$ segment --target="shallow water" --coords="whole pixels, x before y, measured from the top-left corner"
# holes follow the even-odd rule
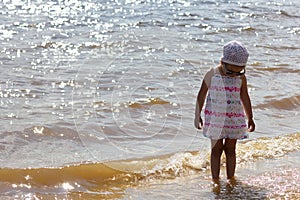
[[[208,140],[203,137],[201,131],[196,131],[193,127],[193,117],[196,95],[205,72],[219,63],[222,47],[225,42],[235,39],[242,41],[247,47],[250,53],[249,65],[247,71],[249,89],[257,130],[250,135],[250,143],[241,142],[240,162],[244,164],[246,159],[255,163],[258,156],[264,160],[285,155],[291,151],[299,150],[299,140],[285,136],[299,131],[299,108],[300,104],[299,83],[300,74],[298,45],[300,29],[299,12],[300,3],[296,0],[286,1],[258,1],[254,2],[240,1],[102,1],[94,0],[84,1],[74,0],[70,1],[6,0],[0,3],[0,39],[1,43],[0,66],[0,103],[1,113],[0,150],[1,184],[6,197],[17,195],[30,198],[37,194],[42,198],[52,198],[57,195],[69,195],[76,198],[83,194],[93,198],[112,194],[112,198],[123,197],[125,189],[141,184],[137,179],[145,179],[155,169],[163,171],[174,164],[179,165],[175,177],[190,179],[189,175],[181,175],[180,170],[186,171],[185,160],[196,163],[191,168],[197,175],[202,169],[202,164],[207,167]],[[43,181],[53,174],[59,174],[63,177],[49,182]],[[114,176],[116,172],[120,172],[120,178],[116,181],[106,181]],[[80,175],[91,167],[93,171],[86,177]],[[132,161],[143,164],[136,166],[131,164],[123,166],[121,160],[128,164]],[[203,177],[199,184],[206,184],[209,178]],[[112,177],[98,171],[108,170]],[[159,181],[162,177],[155,175],[154,183]],[[158,161],[144,161],[157,156]],[[113,161],[117,163],[112,170],[106,165],[111,166]],[[260,150],[269,143],[268,150]],[[293,147],[281,143],[294,143]],[[198,195],[210,196],[209,192]],[[157,162],[163,162],[162,166],[157,166]],[[94,176],[107,178],[98,180]]]
[[[42,199],[65,198],[100,199],[98,198],[109,199],[121,198],[128,199],[151,199],[155,198],[162,199],[169,198],[190,199],[209,199],[256,198],[271,199],[275,197],[292,197],[289,199],[296,199],[300,196],[299,185],[299,171],[300,133],[296,133],[272,138],[259,138],[255,140],[239,143],[237,149],[237,177],[236,181],[229,183],[225,181],[225,159],[222,157],[221,181],[219,185],[212,185],[210,174],[209,151],[180,152],[167,155],[138,159],[103,162],[89,162],[65,165],[61,167],[19,168],[0,168],[1,196],[9,199],[14,196],[20,198],[28,197]]]
[[[241,169],[237,170],[238,175],[235,181],[228,182],[223,180],[217,185],[213,184],[207,174],[203,175],[190,175],[187,177],[181,177],[174,180],[154,181],[150,181],[136,188],[128,189],[124,198],[122,199],[151,199],[155,198],[160,199],[299,199],[300,195],[299,184],[299,152],[296,152],[275,160],[266,160],[248,164]]]

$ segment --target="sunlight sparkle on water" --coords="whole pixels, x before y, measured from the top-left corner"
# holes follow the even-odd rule
[[[62,184],[62,187],[66,190],[73,190],[74,188],[70,183],[66,182]]]

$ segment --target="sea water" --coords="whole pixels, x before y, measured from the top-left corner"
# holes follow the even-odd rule
[[[299,163],[295,162],[282,166],[291,156],[296,159],[299,154],[288,154],[299,150],[299,108],[300,104],[299,85],[300,72],[299,63],[299,35],[300,31],[299,12],[300,3],[296,0],[258,1],[253,2],[243,1],[145,1],[55,0],[51,1],[33,0],[5,0],[0,3],[0,35],[1,47],[0,62],[1,66],[0,81],[1,130],[0,135],[0,173],[1,195],[9,199],[48,199],[137,198],[162,199],[180,197],[179,193],[193,192],[181,198],[194,199],[232,198],[225,187],[214,188],[210,185],[209,170],[209,140],[202,136],[202,132],[194,129],[193,124],[195,101],[204,74],[211,68],[219,64],[223,45],[230,40],[238,40],[244,43],[250,53],[247,69],[248,87],[257,127],[248,140],[238,143],[238,171],[242,174],[233,190],[244,189],[257,198],[299,197],[299,189],[276,181],[273,188],[288,188],[279,194],[274,190],[264,186],[272,181],[266,177],[288,178],[289,182],[299,182]],[[271,170],[268,164],[269,160],[280,159]],[[257,187],[262,188],[263,192],[251,193]],[[262,161],[261,168],[253,167]],[[253,168],[256,174],[246,169]]]

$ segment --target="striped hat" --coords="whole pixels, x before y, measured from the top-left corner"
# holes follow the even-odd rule
[[[222,62],[238,66],[246,66],[249,55],[248,51],[247,50],[243,45],[243,44],[237,41],[231,41],[224,45],[223,50],[223,56],[221,59]]]

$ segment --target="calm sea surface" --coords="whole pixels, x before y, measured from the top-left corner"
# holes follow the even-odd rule
[[[285,186],[281,180],[289,179],[289,183],[299,183],[299,162],[286,162],[292,158],[299,161],[300,139],[299,130],[300,96],[300,61],[300,4],[298,0],[255,1],[202,1],[190,0],[148,1],[128,0],[122,1],[80,0],[1,0],[0,5],[0,125],[0,196],[9,199],[79,199],[119,198],[132,199],[165,199],[177,197],[179,189],[192,195],[181,196],[185,199],[231,199],[245,196],[261,198],[300,198],[299,184],[288,185],[286,190],[277,189]],[[209,172],[209,140],[203,137],[201,131],[196,131],[193,126],[195,100],[204,74],[219,63],[223,44],[231,40],[238,40],[244,43],[250,53],[247,69],[248,87],[257,128],[255,132],[250,134],[250,139],[239,143],[238,171],[241,175],[237,184],[229,187],[244,193],[228,191],[223,188],[212,188],[206,184],[210,183]],[[268,159],[280,158],[286,165],[282,166],[279,161],[272,160],[275,169],[270,169]],[[278,180],[273,187],[264,188],[270,181],[269,177]]]

